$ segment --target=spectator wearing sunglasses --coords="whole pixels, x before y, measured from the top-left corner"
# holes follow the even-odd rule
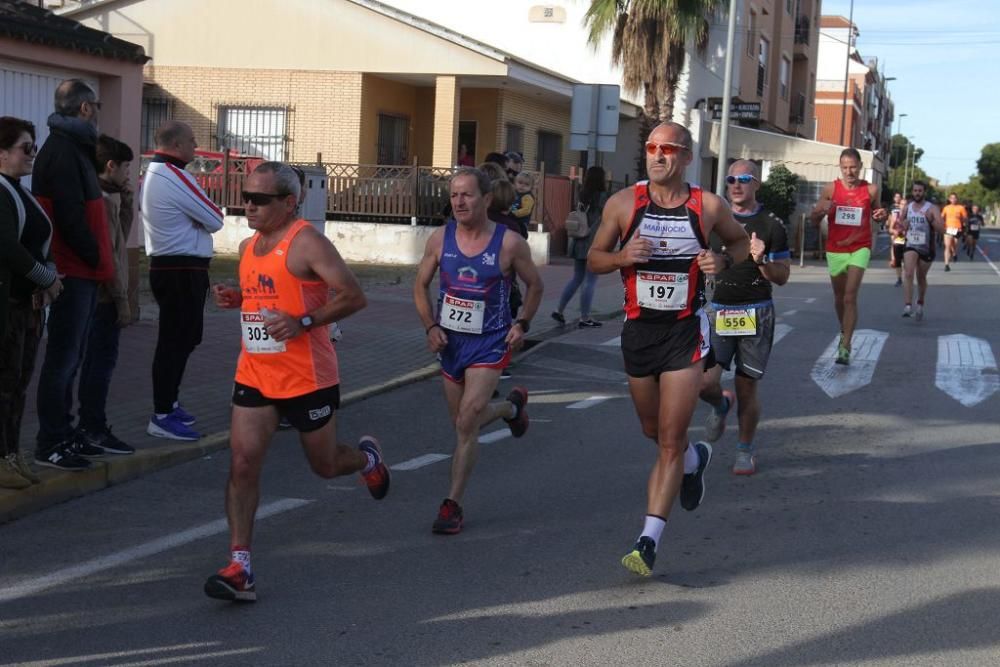
[[[212,234],[223,228],[223,215],[220,209],[209,199],[185,166],[194,159],[197,143],[190,125],[177,121],[168,121],[157,129],[155,136],[156,151],[145,175],[140,196],[146,253],[150,260],[150,286],[160,310],[158,334],[152,369],[154,409],[146,431],[155,437],[189,441],[197,440],[201,435],[191,427],[197,419],[180,405],[180,387],[189,357],[202,340],[205,302],[209,286],[209,266],[213,251]]]

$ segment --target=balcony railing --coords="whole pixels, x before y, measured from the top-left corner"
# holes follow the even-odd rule
[[[794,43],[797,45],[808,45],[810,38],[810,21],[808,17],[801,16],[796,20],[794,35]]]

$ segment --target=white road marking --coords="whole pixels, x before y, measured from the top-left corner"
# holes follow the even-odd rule
[[[487,444],[495,442],[511,436],[510,430],[506,428],[480,435],[478,440],[479,444]]]
[[[603,343],[600,345],[607,346],[620,346],[621,342],[621,336],[618,336]]]
[[[792,309],[781,313],[780,316],[789,317],[793,316],[794,315],[798,313],[797,309]]]
[[[810,304],[816,302],[817,299],[814,297],[810,297],[812,298],[808,298],[804,301],[808,304]]]
[[[774,336],[772,346],[776,346],[787,334],[793,330],[793,327],[787,324],[778,322],[775,326]],[[735,374],[735,363],[733,368],[727,371],[723,371],[722,380],[730,380],[734,378]]]
[[[586,409],[604,402],[613,397],[607,396],[596,395],[580,401],[567,405],[567,409]]]
[[[214,641],[122,651],[47,659],[17,663],[18,667],[56,667],[100,661],[104,662],[112,659],[120,660],[180,651],[194,651],[212,647],[222,647],[222,642]],[[219,657],[242,655],[263,651],[265,647],[250,647],[250,648],[203,652],[183,656],[155,657],[137,662],[123,663],[115,663],[117,667],[128,665],[158,665],[179,662],[191,662]]]
[[[451,458],[451,455],[436,453],[430,453],[413,458],[394,465],[389,467],[394,471],[407,471],[414,470],[444,460]]]
[[[206,524],[165,536],[137,546],[100,557],[4,588],[0,590],[0,603],[27,597],[48,589],[60,586],[124,564],[134,560],[145,558],[204,538],[228,531],[227,521],[223,518]],[[256,516],[260,519],[298,508],[313,502],[305,499],[285,498],[266,504],[258,509]]]
[[[983,258],[985,260],[998,276],[1000,276],[1000,270],[990,259],[979,245],[977,245],[977,249]]]
[[[1000,389],[1000,376],[998,372],[997,363],[989,343],[985,340],[961,334],[938,337],[938,354],[935,384],[939,389],[967,407],[972,407],[988,399]]]
[[[839,335],[835,337],[828,347],[815,363],[811,373],[811,378],[829,397],[835,398],[861,388],[871,383],[878,360],[889,334],[885,332],[864,329],[855,331],[852,343],[850,364],[846,366],[834,364],[839,341]]]

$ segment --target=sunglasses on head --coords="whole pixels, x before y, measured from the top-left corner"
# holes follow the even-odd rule
[[[263,193],[243,191],[241,196],[244,203],[251,203],[256,206],[265,206],[271,203],[275,200],[289,196],[290,193]]]
[[[747,184],[754,180],[754,176],[750,174],[741,174],[737,175],[730,175],[726,177],[727,184],[732,185],[736,183]]]
[[[645,145],[646,152],[650,155],[655,155],[658,150],[665,156],[673,155],[681,151],[689,150],[686,146],[672,143],[663,143],[659,144],[652,142],[647,142]]]

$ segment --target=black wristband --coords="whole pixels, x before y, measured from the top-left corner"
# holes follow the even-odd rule
[[[434,327],[440,328],[440,324],[439,323],[435,323],[428,327],[425,331],[425,335],[429,334],[429,333]]]
[[[524,333],[529,333],[530,324],[529,320],[522,318],[515,320],[514,324],[519,325]]]

